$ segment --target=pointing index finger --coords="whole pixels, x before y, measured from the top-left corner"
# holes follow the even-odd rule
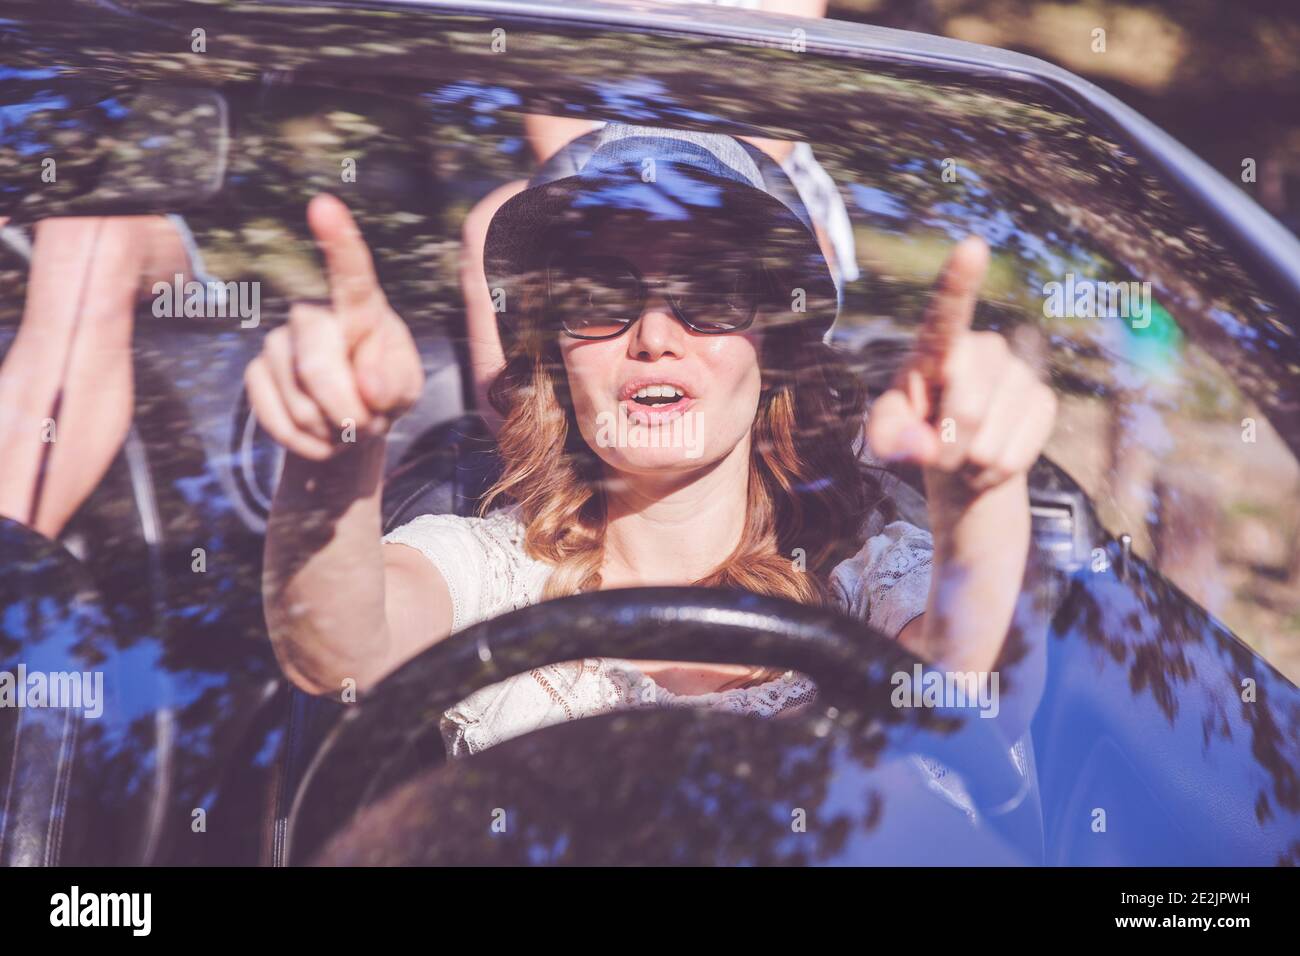
[[[370,252],[358,227],[346,205],[340,199],[328,194],[319,194],[308,205],[308,222],[326,260],[333,309],[342,321],[349,346],[354,344],[376,325],[384,301]]]
[[[945,358],[958,338],[970,329],[980,289],[986,275],[989,262],[988,245],[978,236],[970,236],[958,243],[948,257],[941,272],[917,339],[915,348],[916,366],[928,382],[936,381]]]

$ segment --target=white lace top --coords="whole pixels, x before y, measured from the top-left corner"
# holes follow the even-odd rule
[[[481,689],[443,714],[441,730],[450,757],[476,753],[501,741],[566,720],[639,707],[705,706],[756,716],[773,716],[814,700],[816,687],[808,677],[792,672],[759,686],[698,695],[678,695],[657,684],[628,660],[596,658],[545,666]],[[426,556],[444,577],[453,602],[453,633],[477,622],[539,601],[551,566],[527,556],[523,548],[524,529],[513,509],[501,509],[484,518],[438,515],[422,515],[386,535],[383,541],[412,547]],[[864,528],[865,543],[859,553],[836,566],[831,577],[832,591],[839,606],[891,638],[897,636],[906,624],[925,610],[933,549],[929,533],[901,519],[884,526],[877,517]]]

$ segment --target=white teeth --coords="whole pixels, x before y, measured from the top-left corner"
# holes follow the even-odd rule
[[[652,385],[643,387],[636,391],[633,398],[684,397],[683,390],[671,385],[664,384],[662,385]]]

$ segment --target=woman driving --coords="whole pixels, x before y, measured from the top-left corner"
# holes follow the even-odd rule
[[[1026,476],[1053,427],[1055,396],[996,334],[969,329],[989,253],[980,239],[959,242],[944,269],[913,354],[866,416],[864,392],[823,338],[838,310],[838,291],[797,194],[776,162],[734,137],[609,123],[577,173],[531,185],[498,208],[487,233],[484,258],[507,361],[491,390],[501,424],[501,475],[476,517],[425,514],[382,536],[381,501],[385,432],[420,394],[423,373],[414,341],[378,286],[370,254],[344,204],[318,195],[307,214],[328,262],[331,306],[297,305],[246,372],[249,397],[262,426],[289,452],[268,525],[264,585],[267,620],[277,657],[293,683],[314,694],[370,686],[417,653],[477,621],[539,601],[581,591],[661,584],[738,588],[843,609],[942,669],[984,672],[996,667],[1024,576],[1030,529]],[[628,707],[700,705],[771,717],[812,701],[817,690],[805,676],[738,665],[600,659],[553,664],[482,689],[445,713],[442,730],[450,755],[467,754],[548,724]],[[866,443],[880,459],[923,469],[930,531],[900,521],[860,466]]]

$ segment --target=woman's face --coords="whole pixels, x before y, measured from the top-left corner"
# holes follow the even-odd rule
[[[560,344],[577,424],[588,445],[612,470],[629,474],[682,473],[714,465],[734,452],[748,457],[749,434],[757,412],[761,387],[759,359],[761,336],[756,323],[747,330],[725,334],[707,334],[694,331],[679,321],[659,291],[650,291],[637,321],[617,338],[582,341],[560,333]],[[697,271],[718,246],[698,233],[687,237],[611,220],[568,248],[569,254],[617,257],[630,261],[647,278],[681,274],[683,262]]]

